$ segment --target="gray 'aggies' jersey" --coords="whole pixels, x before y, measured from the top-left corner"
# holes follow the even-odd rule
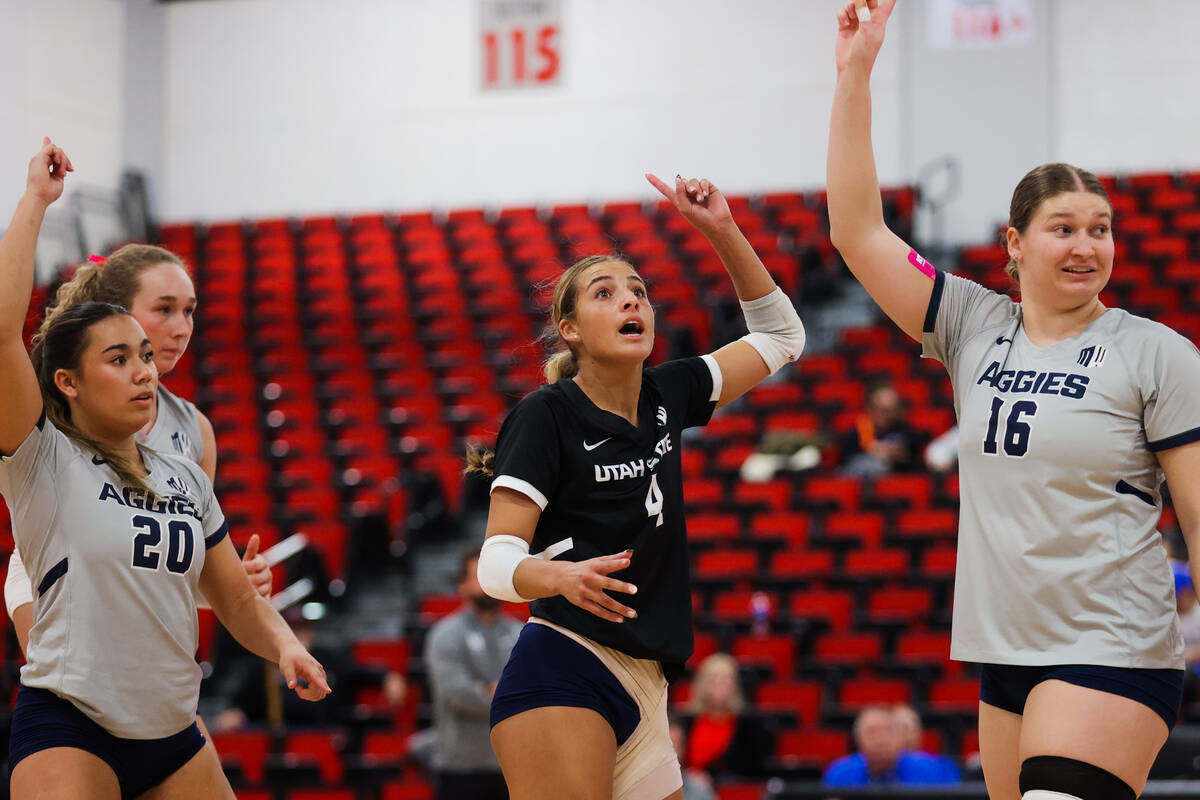
[[[137,442],[149,448],[167,453],[177,453],[199,464],[203,454],[203,443],[199,422],[199,412],[194,404],[176,396],[160,384],[158,390],[156,421],[148,434],[135,434]],[[14,608],[27,602],[32,602],[32,588],[23,573],[18,572],[5,586],[7,607]],[[21,569],[22,562],[19,548],[14,550],[10,558],[10,573]],[[207,607],[202,595],[197,598]]]
[[[142,445],[163,452],[181,455],[197,463],[201,461],[203,454],[203,443],[199,422],[199,412],[194,404],[175,395],[160,384],[158,391],[156,420],[150,431],[145,434],[138,433],[135,438]]]
[[[1019,304],[968,280],[938,272],[924,328],[923,355],[941,360],[949,369],[959,423],[961,510],[951,656],[957,660],[1021,665],[1084,664],[1146,668],[1183,668],[1184,661],[1171,572],[1156,526],[1161,510],[1161,470],[1154,453],[1200,440],[1200,353],[1190,342],[1163,325],[1111,308],[1077,336],[1043,348],[1033,345],[1024,332]]]
[[[20,682],[61,695],[115,736],[135,739],[162,738],[181,731],[194,721],[201,673],[195,661],[198,627],[195,596],[207,549],[227,535],[225,521],[207,477],[194,462],[174,455],[143,450],[151,493],[119,485],[111,469],[43,418],[13,455],[0,458],[0,489],[12,513],[13,531],[34,587],[34,622]]]

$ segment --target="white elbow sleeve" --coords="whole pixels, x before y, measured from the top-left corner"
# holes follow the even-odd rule
[[[4,585],[4,598],[7,611],[11,620],[14,610],[25,604],[33,602],[32,586],[24,566],[19,556],[18,551],[14,549],[10,557],[9,566]]]
[[[804,326],[791,301],[778,286],[774,291],[760,298],[749,301],[740,301],[749,333],[742,338],[760,354],[772,374],[788,363],[796,361],[802,353],[806,339]]]
[[[513,581],[515,570],[521,561],[532,557],[529,553],[529,544],[518,536],[504,535],[496,535],[486,538],[482,546],[477,566],[477,576],[480,584],[485,593],[494,598],[511,602],[527,602],[516,591]]]

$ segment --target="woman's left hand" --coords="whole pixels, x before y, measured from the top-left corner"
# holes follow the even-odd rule
[[[331,692],[323,667],[306,649],[297,643],[284,649],[280,654],[279,669],[286,679],[288,688],[293,689],[300,698],[310,701],[319,701]]]
[[[254,534],[249,539],[246,550],[242,557],[242,566],[256,592],[265,599],[270,599],[272,586],[273,575],[265,557],[259,553],[260,539],[259,534]]]
[[[685,179],[677,175],[673,189],[653,174],[646,174],[647,180],[694,226],[706,236],[710,237],[725,228],[734,224],[729,206],[719,189],[707,179]]]

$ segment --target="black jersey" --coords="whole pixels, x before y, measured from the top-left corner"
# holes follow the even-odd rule
[[[682,429],[708,423],[720,388],[719,367],[710,356],[672,361],[644,371],[638,405],[638,426],[597,407],[573,380],[561,380],[527,395],[509,414],[498,435],[493,486],[511,488],[533,499],[542,509],[530,552],[547,551],[557,559],[579,561],[633,549],[631,566],[613,575],[638,587],[635,595],[616,594],[617,599],[637,611],[639,617],[619,623],[606,621],[558,596],[533,601],[532,613],[634,657],[660,660],[670,675],[692,654],[693,636],[680,449]]]

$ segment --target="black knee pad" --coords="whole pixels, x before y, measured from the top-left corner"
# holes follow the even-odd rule
[[[1079,760],[1055,756],[1037,756],[1026,759],[1022,764],[1019,780],[1019,788],[1022,793],[1035,790],[1052,791],[1077,797],[1087,800],[1135,800],[1136,794],[1132,788],[1119,778],[1106,770]]]

